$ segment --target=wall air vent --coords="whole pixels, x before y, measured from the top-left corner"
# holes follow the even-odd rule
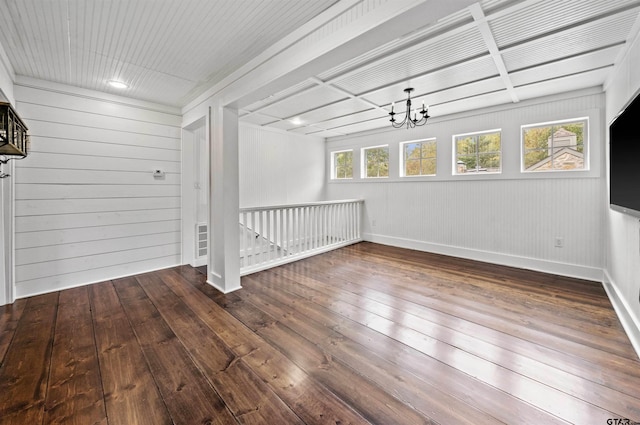
[[[205,257],[207,255],[208,239],[208,232],[207,223],[197,223],[196,226],[196,249],[195,253],[197,258]]]

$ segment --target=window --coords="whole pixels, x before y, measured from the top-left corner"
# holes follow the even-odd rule
[[[404,176],[424,176],[436,174],[436,152],[437,148],[435,139],[426,139],[401,143],[401,158],[402,162],[400,167]]]
[[[332,179],[351,179],[353,176],[353,151],[351,150],[346,151],[332,152]]]
[[[458,175],[463,174],[476,174],[501,173],[501,129],[482,132],[465,134],[453,136],[454,142],[455,161],[453,173]]]
[[[585,162],[585,151],[588,129],[588,118],[578,118],[573,120],[560,121],[522,126],[522,170],[528,172],[537,172],[571,170],[583,170],[589,168]]]
[[[363,178],[375,178],[388,177],[389,173],[389,152],[388,145],[372,147],[363,149]]]

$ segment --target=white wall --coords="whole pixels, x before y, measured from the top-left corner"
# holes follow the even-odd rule
[[[639,299],[640,289],[640,226],[638,219],[606,208],[605,216],[606,222],[606,287],[622,322],[635,347],[640,356],[640,303]],[[610,123],[617,114],[636,94],[640,94],[640,42],[640,35],[636,35],[626,55],[616,68],[606,92],[607,117],[605,122]],[[608,132],[607,134],[607,149],[608,147]]]
[[[196,225],[209,222],[209,148],[207,138],[207,128],[205,117],[182,130],[182,167],[184,171],[181,178],[182,190],[182,239],[183,243],[182,258],[182,264],[190,264],[195,267],[206,265],[207,256],[201,256],[197,246],[199,242],[196,233]]]
[[[354,148],[355,177],[351,182],[333,181],[327,185],[328,199],[365,198],[365,239],[376,242],[596,280],[602,280],[603,252],[603,217],[602,148],[604,137],[604,96],[599,88],[546,98],[431,120],[426,126],[411,130],[397,129],[355,137],[328,140],[327,159],[332,151]],[[590,170],[542,174],[520,173],[520,125],[581,117],[590,117]],[[502,175],[452,176],[452,134],[502,128]],[[399,142],[428,137],[437,137],[437,177],[399,178]],[[358,179],[360,148],[389,143],[390,151],[390,178],[375,180]],[[564,238],[564,247],[557,249],[554,245],[556,236]]]
[[[312,137],[278,130],[268,129],[242,123],[239,129],[239,163],[240,207],[250,207],[310,202],[323,200],[325,183],[325,143],[323,138]]]
[[[180,112],[172,108],[26,78],[18,78],[15,87],[17,110],[29,128],[31,148],[29,157],[18,162],[13,177],[15,183],[16,297],[23,297],[175,265],[181,261],[180,180]],[[155,179],[151,173],[156,168],[166,172],[164,179]]]

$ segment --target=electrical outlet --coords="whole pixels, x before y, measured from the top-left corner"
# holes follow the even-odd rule
[[[560,248],[564,247],[564,239],[561,237],[556,237],[555,239],[554,246],[558,248]]]
[[[376,219],[373,219],[371,222],[371,226],[374,227],[376,227]]]

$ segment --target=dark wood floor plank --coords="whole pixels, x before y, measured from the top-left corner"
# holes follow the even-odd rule
[[[187,281],[177,273],[163,274],[163,281],[220,337],[236,356],[241,357],[248,367],[278,395],[306,424],[362,424],[369,423],[344,402],[310,377],[301,369],[210,299],[202,298],[202,292],[216,296],[216,291],[211,286],[196,282],[194,286],[186,285]]]
[[[562,366],[552,367],[531,357],[524,356],[512,351],[511,339],[507,345],[501,341],[497,344],[483,342],[482,337],[486,331],[477,326],[473,328],[474,332],[465,333],[458,331],[460,321],[447,322],[448,318],[441,315],[428,315],[428,309],[419,309],[410,302],[397,302],[398,300],[388,300],[386,304],[369,298],[369,292],[365,295],[358,295],[314,279],[295,275],[284,268],[272,271],[276,277],[271,287],[276,287],[280,290],[308,288],[308,297],[317,301],[323,299],[326,304],[339,292],[338,296],[342,302],[365,308],[369,311],[419,332],[425,336],[439,340],[495,364],[499,364],[512,371],[535,381],[542,382],[551,387],[580,399],[586,400],[606,410],[618,412],[629,417],[640,417],[640,403],[639,394],[630,395],[569,373],[562,369]],[[296,281],[286,287],[283,281],[296,277]],[[261,288],[259,283],[255,288]]]
[[[443,303],[438,299],[422,297],[412,293],[389,289],[378,289],[372,285],[364,285],[351,281],[342,280],[338,283],[341,290],[348,291],[358,298],[367,299],[382,303],[391,307],[401,304],[403,311],[438,324],[451,328],[484,342],[504,348],[553,367],[606,386],[609,378],[618,385],[628,375],[611,373],[604,376],[598,373],[594,363],[588,362],[583,358],[539,345],[521,337],[517,337],[501,330],[501,326],[484,326],[480,324],[447,312],[441,311]],[[333,290],[337,285],[330,286],[315,278],[304,278],[309,280],[309,284],[325,292]],[[628,388],[627,395],[632,395],[636,393],[636,388]],[[279,272],[285,276],[290,276],[290,271],[283,269]],[[304,279],[299,282],[306,284]]]
[[[564,339],[572,339],[584,345],[590,345],[607,352],[618,354],[629,355],[627,341],[620,336],[619,330],[611,327],[611,319],[615,320],[615,316],[610,315],[611,308],[606,309],[608,317],[601,320],[592,306],[567,301],[563,302],[564,309],[559,310],[556,303],[535,294],[527,294],[526,305],[522,303],[522,291],[503,285],[496,286],[495,282],[485,278],[481,278],[469,272],[463,273],[459,270],[454,274],[450,272],[445,273],[440,270],[431,271],[427,274],[416,265],[412,264],[401,270],[412,282],[429,284],[419,290],[436,290],[444,292],[447,297],[460,297],[467,307],[482,311],[494,311],[503,316],[527,325],[534,329],[542,329],[546,333],[553,333]],[[372,274],[382,280],[393,279],[393,275],[380,269],[380,264],[374,265],[371,259],[366,259],[359,269],[360,275]],[[330,253],[329,257],[340,254]],[[558,318],[563,320],[558,325]],[[600,338],[593,338],[596,334]],[[416,272],[411,271],[415,268]]]
[[[3,425],[10,425],[41,424],[44,416],[44,406],[49,376],[53,338],[53,333],[56,317],[59,293],[51,293],[33,297],[27,300],[25,308],[6,356],[0,372],[0,416]]]
[[[244,323],[287,356],[310,375],[329,388],[342,399],[347,401],[363,416],[374,423],[413,424],[436,423],[415,410],[421,404],[428,404],[434,397],[416,390],[414,402],[405,404],[399,399],[390,395],[396,393],[392,387],[387,386],[382,388],[329,354],[329,352],[305,338],[299,333],[293,331],[277,318],[269,314],[272,310],[268,311],[241,301],[229,310]],[[291,311],[285,313],[281,310],[274,315],[281,317],[287,316],[287,321],[296,319]],[[469,416],[465,417],[461,411],[457,423],[467,423]],[[306,334],[315,341],[318,333]],[[473,423],[480,423],[477,415]],[[429,410],[436,408],[433,403]],[[270,307],[276,307],[271,302]],[[242,294],[237,294],[243,299]],[[494,419],[489,423],[495,423]]]
[[[91,311],[87,287],[80,287],[61,292],[60,294],[52,354],[50,380],[46,401],[44,424],[77,423],[91,425],[95,424],[106,425],[107,421],[99,367],[96,350]]]
[[[611,413],[588,403],[584,403],[580,400],[554,388],[513,372],[506,367],[485,360],[403,325],[400,320],[393,321],[385,318],[375,312],[370,312],[365,309],[348,304],[341,300],[335,301],[327,300],[322,304],[324,296],[315,292],[314,301],[321,304],[332,311],[390,337],[469,375],[481,380],[492,386],[566,420],[575,423],[582,423],[589,419],[601,418],[605,420],[611,417]],[[290,285],[293,290],[299,289],[298,285]],[[504,360],[508,365],[508,357]],[[571,409],[565,408],[572,405]]]
[[[640,422],[640,360],[632,348],[602,286],[593,282],[368,243],[361,243],[242,278],[243,289],[224,295],[206,283],[206,270],[183,266],[18,301],[11,307],[0,307],[0,425],[65,423],[82,425],[227,423],[232,424],[466,424],[578,425],[608,423],[615,418]]]
[[[115,280],[114,285],[126,313],[139,341],[147,362],[175,424],[234,424],[238,423],[219,396],[193,362],[188,353],[147,296],[134,277]]]
[[[443,393],[436,388],[423,382],[419,383],[415,378],[393,369],[387,364],[377,370],[362,368],[362,363],[365,358],[370,365],[372,354],[360,349],[338,357],[337,352],[324,345],[329,338],[340,339],[340,335],[313,324],[308,318],[297,314],[286,306],[279,304],[277,300],[263,295],[255,296],[246,291],[237,295],[244,301],[237,304],[237,308],[229,308],[253,326],[256,332],[262,336],[315,377],[352,405],[364,416],[376,423],[429,423],[492,424],[501,423],[497,419],[473,408]],[[382,388],[394,395],[394,399],[388,399],[383,393]],[[252,321],[250,312],[253,307],[259,310]],[[303,335],[315,340],[316,344],[310,342]],[[260,312],[265,316],[260,318]]]
[[[587,332],[570,331],[557,323],[564,323],[561,317],[540,321],[539,317],[531,311],[524,310],[516,312],[493,305],[494,298],[499,297],[499,293],[486,299],[477,297],[466,292],[467,285],[450,283],[446,285],[431,284],[432,276],[417,278],[414,275],[398,271],[405,279],[399,280],[375,271],[370,258],[363,258],[365,265],[355,263],[353,255],[331,252],[327,257],[330,264],[338,264],[337,270],[325,266],[329,271],[326,279],[335,280],[337,285],[341,284],[340,274],[348,280],[356,280],[387,291],[390,286],[406,291],[408,299],[421,299],[432,308],[436,308],[455,316],[491,327],[494,325],[486,323],[487,319],[500,323],[502,331],[517,336],[524,336],[535,341],[539,344],[555,350],[570,352],[579,356],[592,359],[599,364],[606,363],[614,369],[618,369],[624,374],[640,375],[637,360],[628,360],[636,355],[627,343],[622,353],[612,353],[607,346],[607,342]],[[625,336],[621,327],[617,323],[612,325],[619,334],[617,339],[624,340]],[[296,267],[311,267],[319,259],[315,258]],[[513,304],[522,304],[529,301],[525,293],[521,302]],[[314,273],[313,268],[299,273]],[[574,332],[574,337],[566,337],[567,332]],[[341,254],[339,260],[334,258]],[[345,264],[349,264],[350,268],[346,268]],[[560,332],[553,331],[562,328]]]
[[[23,313],[26,303],[26,299],[20,299],[11,304],[0,306],[0,368],[2,365],[10,343],[13,338],[19,321]]]
[[[146,362],[142,351],[111,282],[103,282],[90,286],[90,299],[93,312],[96,343],[104,391],[106,409],[109,425],[169,425],[173,423]]]
[[[311,335],[333,358],[343,361],[363,375],[371,378],[418,409],[436,410],[439,405],[441,423],[463,423],[468,420],[478,423],[495,423],[499,421],[507,423],[514,421],[521,424],[564,423],[538,409],[436,360],[404,345],[390,340],[385,336],[364,326],[337,315],[293,294],[282,294],[287,291],[279,278],[277,288],[273,288],[263,274],[257,283],[246,277],[245,284],[251,287],[251,292],[239,294],[242,298],[246,298],[277,314],[273,306],[282,303],[280,309],[287,312],[282,321],[304,335]],[[397,358],[407,359],[408,364],[394,362]],[[352,338],[359,339],[364,345],[355,342]],[[473,392],[473,399],[467,396]],[[252,295],[255,290],[260,295]]]
[[[511,316],[518,313],[521,321],[533,328],[543,329],[547,333],[556,333],[559,337],[574,339],[581,344],[590,345],[608,352],[627,356],[631,353],[617,320],[608,303],[604,309],[579,300],[567,299],[560,300],[564,308],[558,310],[556,299],[549,295],[554,293],[550,288],[546,288],[546,294],[533,291],[525,285],[516,283],[510,277],[498,279],[493,276],[483,276],[476,273],[477,268],[482,267],[486,263],[472,262],[472,268],[464,269],[460,267],[453,271],[446,267],[447,262],[452,262],[451,257],[435,256],[439,261],[436,268],[431,269],[425,274],[424,263],[412,262],[406,260],[391,260],[384,258],[366,258],[362,260],[361,273],[375,276],[382,279],[394,276],[384,267],[389,267],[404,274],[407,279],[419,282],[429,281],[429,288],[443,289],[447,294],[455,296],[464,295],[464,300],[472,301],[471,307],[479,308],[483,306]],[[340,256],[340,264],[348,251],[343,252],[332,252],[326,257]],[[522,297],[526,292],[526,304],[522,304]],[[562,318],[562,326],[558,325],[557,318]],[[517,269],[501,269],[516,273]],[[426,254],[428,259],[432,258],[433,254]],[[555,293],[563,293],[556,288]],[[534,282],[529,283],[535,289]],[[403,267],[397,265],[402,261]],[[594,282],[589,286],[597,286]],[[600,338],[593,338],[596,334]]]
[[[161,275],[166,277],[166,273],[151,273],[136,277],[148,295],[154,302],[162,315],[189,352],[195,362],[219,394],[235,417],[241,422],[247,424],[257,424],[269,422],[299,424],[300,420],[275,394],[268,386],[247,367],[242,358],[237,356],[217,335],[164,284]]]
[[[370,297],[377,293],[392,294],[396,302],[411,302],[423,307],[421,311],[436,311],[475,325],[471,334],[480,339],[486,338],[490,330],[511,337],[507,345],[508,349],[517,350],[519,346],[516,341],[524,341],[528,346],[533,347],[534,357],[552,366],[558,367],[585,378],[606,386],[614,386],[623,390],[628,396],[637,394],[636,388],[628,385],[628,376],[640,376],[637,362],[607,353],[538,331],[491,314],[479,312],[462,307],[453,300],[448,300],[436,294],[429,296],[417,293],[409,288],[396,287],[392,290],[386,285],[369,280],[356,283],[345,280],[334,280],[335,284],[361,296]],[[600,373],[602,365],[607,365],[607,374]]]

